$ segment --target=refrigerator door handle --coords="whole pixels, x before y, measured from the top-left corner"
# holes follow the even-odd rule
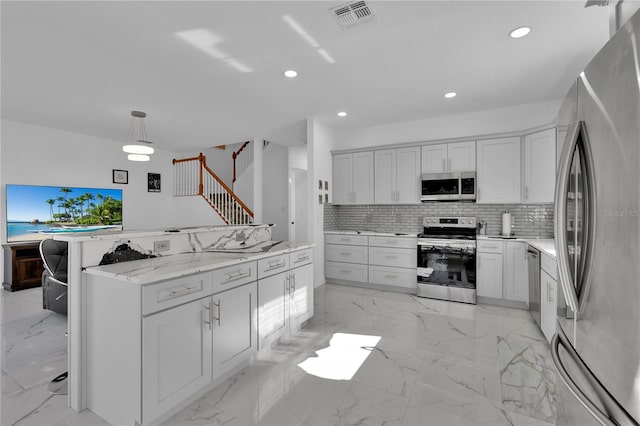
[[[567,304],[573,312],[580,313],[584,308],[590,282],[590,267],[595,241],[595,208],[596,204],[594,169],[585,122],[579,121],[571,125],[567,133],[558,170],[558,176],[555,189],[555,214],[554,221],[558,271],[559,279]],[[566,220],[567,204],[567,195],[569,188],[572,161],[577,148],[583,160],[584,186],[585,211],[584,242],[580,256],[580,268],[581,290],[579,294],[570,270],[567,237],[567,224]],[[578,147],[578,140],[582,140],[582,146]],[[578,224],[574,224],[574,229]]]
[[[558,324],[557,331],[552,340],[551,345],[551,352],[553,361],[560,378],[574,396],[587,411],[603,426],[638,426],[638,424],[620,405],[592,373],[577,353],[569,341],[560,324]],[[561,345],[573,361],[579,368],[584,377],[589,383],[608,413],[603,412],[598,406],[592,402],[577,385],[568,372],[560,356],[559,351]]]

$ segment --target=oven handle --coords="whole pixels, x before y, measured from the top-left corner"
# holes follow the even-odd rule
[[[449,249],[453,249],[475,251],[477,247],[472,245],[450,244],[445,244],[447,243],[439,244],[435,244],[431,242],[427,243],[421,242],[417,243],[419,250],[426,248]]]

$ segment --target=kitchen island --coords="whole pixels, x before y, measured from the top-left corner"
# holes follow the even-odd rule
[[[264,241],[251,247],[180,253],[153,258],[86,268],[84,272],[86,385],[86,407],[113,424],[154,424],[162,421],[246,366],[253,360],[258,350],[268,350],[271,342],[280,337],[295,333],[313,314],[313,244],[272,241]]]

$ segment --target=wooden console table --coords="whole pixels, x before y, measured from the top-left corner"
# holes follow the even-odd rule
[[[41,286],[41,279],[44,268],[39,251],[39,242],[29,242],[3,245],[4,253],[4,274],[3,287],[7,290],[14,291]]]

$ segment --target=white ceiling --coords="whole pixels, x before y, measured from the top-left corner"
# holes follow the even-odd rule
[[[315,117],[340,130],[563,98],[573,79],[608,39],[608,8],[599,7],[584,8],[584,1],[389,1],[369,3],[379,19],[343,31],[327,11],[343,1],[174,2],[160,1],[81,1],[59,2],[1,1],[1,39],[2,117],[117,140],[126,139],[131,110],[145,110],[148,135],[160,148],[179,152],[238,142],[256,137],[287,145],[300,144],[306,137],[306,117]],[[177,33],[201,29],[220,38],[213,56],[187,43]],[[529,36],[519,40],[510,39],[507,32],[523,24],[534,28]],[[315,46],[295,32],[283,17],[290,16],[316,41]],[[296,79],[285,78],[282,71],[292,68],[300,73]],[[336,62],[330,64],[317,51],[324,48]],[[252,72],[240,72],[230,59],[250,68]],[[450,90],[460,94],[454,99],[444,99],[442,95]],[[335,117],[341,109],[350,113],[346,118]]]

